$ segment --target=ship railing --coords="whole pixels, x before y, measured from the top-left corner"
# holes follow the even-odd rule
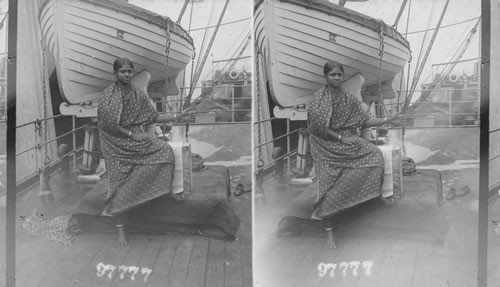
[[[31,152],[34,158],[34,171],[28,173],[17,179],[18,190],[22,191],[33,185],[38,181],[41,191],[45,187],[44,183],[46,179],[44,177],[47,173],[51,174],[62,163],[63,159],[70,157],[72,165],[72,171],[77,172],[77,163],[80,159],[84,151],[84,144],[77,144],[76,136],[86,128],[92,126],[92,123],[83,124],[77,127],[76,124],[76,116],[72,116],[59,114],[57,115],[33,120],[16,126],[16,130],[31,128],[34,135],[32,144],[16,152],[16,158]],[[44,123],[53,120],[61,118],[71,118],[72,123],[71,130],[62,133],[54,137],[49,135],[45,140],[44,133],[40,132]],[[64,154],[57,155],[55,151],[53,153],[55,157],[45,162],[46,152],[45,147],[72,135],[72,148]],[[241,121],[237,122],[206,122],[190,123],[190,126],[219,126],[241,124],[251,124],[251,121]],[[186,126],[182,123],[177,123],[172,126]]]
[[[290,128],[290,119],[286,119],[287,125],[286,133],[259,144],[255,139],[255,137],[258,137],[259,130],[259,126],[271,121],[280,120],[284,119],[272,118],[262,120],[253,122],[254,130],[254,137],[255,143],[253,147],[254,153],[254,160],[257,161],[261,159],[259,153],[261,152],[260,149],[264,148],[270,145],[274,148],[274,143],[278,140],[285,138],[287,139],[287,148],[285,153],[278,157],[273,159],[267,158],[267,163],[261,166],[260,167],[256,161],[255,172],[258,173],[264,172],[275,166],[278,161],[286,160],[287,168],[288,173],[290,173],[292,164],[296,161],[297,149],[291,149],[291,136],[297,134],[301,128],[298,128],[291,131]],[[261,131],[264,127],[260,126]]]
[[[404,114],[405,118],[413,120],[414,126],[408,125],[411,124],[407,121],[407,128],[445,128],[468,127],[479,127],[479,100],[451,100],[448,95],[446,101],[440,100],[418,103],[418,104],[423,110],[427,107],[434,107],[434,110],[424,111],[407,112]],[[402,104],[394,103],[385,103],[386,109],[389,110],[389,114],[396,114],[401,108]]]
[[[76,135],[91,124],[84,124],[76,128],[76,116],[71,116],[59,114],[53,116],[37,119],[17,125],[16,130],[31,128],[33,132],[34,136],[33,144],[19,151],[16,151],[16,158],[33,151],[33,156],[35,160],[35,170],[17,179],[17,183],[19,190],[23,190],[25,187],[33,185],[37,177],[39,178],[40,190],[44,190],[44,174],[53,172],[56,167],[66,158],[71,157],[73,171],[77,171],[77,160],[83,151],[83,144],[77,146],[76,139]],[[72,124],[71,130],[65,132],[52,138],[49,134],[45,140],[45,134],[41,131],[42,125],[49,121],[60,118],[71,118]],[[72,136],[72,148],[64,154],[57,155],[56,151],[49,152],[54,156],[53,160],[48,153],[47,155],[48,146],[59,140]]]
[[[231,118],[229,122],[235,123],[236,122],[241,122],[237,117],[237,113],[244,113],[251,114],[252,112],[251,102],[252,98],[251,96],[240,96],[242,97],[221,98],[211,99],[215,101],[215,102],[220,101],[231,101],[230,108],[226,110],[218,109],[199,109],[191,111],[195,114],[202,114],[211,113],[216,115],[219,114],[231,113]],[[155,104],[166,104],[166,106],[170,106],[178,104],[182,105],[185,101],[181,99],[167,99],[165,102],[160,99],[154,99]],[[238,103],[244,102],[242,101],[246,101],[251,105],[245,109],[238,108]],[[249,123],[249,121],[245,121],[245,123]]]

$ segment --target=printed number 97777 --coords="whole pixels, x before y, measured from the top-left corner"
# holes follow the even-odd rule
[[[323,277],[329,273],[331,277],[335,277],[335,272],[338,270],[343,277],[347,276],[349,269],[352,270],[352,275],[357,277],[359,274],[358,270],[361,266],[364,270],[366,276],[371,276],[372,274],[371,270],[373,266],[373,261],[362,261],[364,262],[356,261],[349,262],[342,262],[338,264],[334,263],[320,263],[318,266],[318,276]]]
[[[135,281],[135,277],[138,272],[141,271],[140,274],[144,276],[144,282],[148,282],[147,281],[152,271],[153,270],[145,267],[141,268],[134,266],[129,266],[119,265],[117,272],[120,276],[120,279],[124,279],[126,274],[130,272],[130,279]],[[105,275],[109,270],[108,276],[109,280],[113,278],[113,274],[117,267],[113,265],[109,264],[98,263],[96,267],[97,269],[97,276],[101,277]]]

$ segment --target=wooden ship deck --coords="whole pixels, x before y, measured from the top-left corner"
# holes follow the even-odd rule
[[[309,220],[301,223],[301,234],[297,236],[277,237],[278,223],[295,197],[301,191],[293,190],[277,190],[272,179],[265,182],[265,201],[258,201],[255,212],[254,267],[254,287],[275,286],[349,286],[392,286],[396,287],[405,286],[455,286],[477,286],[477,209],[478,169],[442,171],[443,191],[452,186],[462,186],[467,185],[472,188],[470,194],[450,200],[443,199],[439,207],[437,192],[437,178],[433,183],[428,181],[431,175],[422,170],[420,175],[404,177],[404,195],[391,206],[387,206],[376,200],[361,205],[339,216],[338,223],[334,233],[337,245],[337,249],[327,249],[324,231]],[[491,224],[489,243],[489,286],[500,286],[500,266],[497,262],[500,246],[500,234],[495,234]],[[490,202],[490,221],[500,219],[500,200],[496,199]]]
[[[81,233],[72,245],[64,246],[47,240],[31,237],[18,227],[16,243],[16,286],[252,286],[251,237],[251,195],[247,193],[239,197],[232,198],[230,205],[235,211],[240,219],[240,226],[233,243],[207,237],[171,232],[164,235],[130,233],[128,246],[118,246],[115,232],[105,233]],[[78,186],[66,191],[68,195],[59,199],[55,213],[70,210],[89,190]],[[26,214],[33,208],[40,208],[41,204],[38,194],[38,188],[34,187],[18,200],[18,215]],[[132,272],[119,272],[119,265],[139,267],[140,271],[132,278]],[[100,272],[100,265],[112,265],[117,268],[110,277],[110,272]],[[147,272],[143,274],[142,268],[148,268],[152,270],[146,281]],[[54,194],[56,199],[61,195]]]

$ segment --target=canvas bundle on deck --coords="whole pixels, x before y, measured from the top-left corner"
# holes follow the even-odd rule
[[[192,160],[191,147],[190,143],[180,142],[169,142],[169,145],[172,147],[175,159],[175,166],[173,184],[173,193],[176,194],[182,192],[191,193],[193,188],[192,184],[193,180],[192,175]]]
[[[208,166],[206,169],[193,173],[192,189],[186,196],[185,202],[177,202],[168,195],[162,196],[136,208],[127,213],[128,230],[132,232],[159,233],[175,232],[185,234],[197,234],[229,241],[234,240],[240,223],[239,219],[229,203],[230,189],[229,170],[223,166]],[[80,227],[91,232],[97,232],[108,229],[115,230],[114,225],[105,217],[101,216],[104,206],[105,193],[107,186],[107,177],[97,183],[95,187],[84,196],[76,209],[71,212],[87,227]],[[103,229],[94,227],[104,224]]]
[[[384,171],[384,178],[382,190],[382,196],[385,197],[393,196],[397,198],[403,194],[403,178],[401,156],[401,149],[399,146],[387,145],[378,146],[383,154],[385,166]]]

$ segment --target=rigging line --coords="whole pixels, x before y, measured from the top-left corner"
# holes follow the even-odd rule
[[[474,25],[477,25],[477,21],[476,24],[472,23],[469,25],[467,29],[465,29],[463,33],[458,39],[454,46],[457,46],[459,42],[460,44],[453,55],[447,63],[442,66],[444,66],[443,68],[439,68],[439,72],[443,75],[444,75],[446,71],[451,64],[454,64],[450,61],[452,61],[458,57],[458,55],[463,48],[464,45],[469,45],[468,41],[467,41],[469,37]],[[447,61],[446,60],[453,50],[450,49],[448,53],[444,58],[443,61]],[[432,74],[429,74],[424,80],[424,82],[426,82],[431,78]],[[475,18],[478,19],[480,18]]]
[[[473,21],[482,18],[480,17],[481,16],[477,17],[462,21],[446,25],[441,26],[441,28],[445,28],[461,24]],[[408,32],[407,35],[421,33],[429,31],[435,30],[438,28],[430,28],[428,29],[416,31]]]
[[[245,18],[233,21],[222,23],[219,25],[222,26],[228,25],[241,22],[252,19],[252,17],[248,17],[246,18]],[[215,28],[216,26],[217,25],[212,25],[214,26],[201,27],[193,29],[190,31],[192,32],[196,31],[203,30],[211,28]]]
[[[248,44],[248,38],[250,37],[251,33],[250,29],[243,39],[241,39],[240,45],[239,45],[230,58],[235,58],[238,53],[242,54],[244,52],[240,50]],[[227,63],[223,66],[222,71],[226,69],[229,64],[229,62],[225,62]]]
[[[182,19],[186,9],[188,5],[190,0],[185,0],[184,4],[183,5],[182,9],[179,16],[178,15],[178,20],[176,22],[177,24],[181,24],[180,23]]]
[[[410,90],[414,90],[417,84],[422,72],[429,55],[433,45],[435,39],[439,31],[439,29],[447,9],[450,0],[446,0],[446,2],[441,15],[438,21],[437,28],[434,32],[431,38],[429,45],[422,61],[421,65],[419,65],[417,75],[413,78],[412,85],[410,89]],[[413,92],[410,92],[409,98],[411,101],[411,99],[414,94]]]
[[[8,15],[8,10],[6,13],[5,11],[5,16],[3,18],[0,22],[0,30],[3,28],[5,21],[6,20]]]
[[[466,40],[467,36],[474,25],[474,23],[470,23],[467,28],[468,29],[464,29],[462,34],[458,39],[454,46],[458,45],[458,43],[462,43],[462,46],[465,42],[465,38]],[[455,52],[451,58],[450,56],[450,60],[454,59],[460,49],[460,46]],[[446,59],[452,52],[451,48],[448,53],[444,58]],[[479,19],[481,17],[476,17],[476,19]],[[479,12],[475,14],[477,14],[480,12],[478,11]]]
[[[232,55],[227,58],[235,58],[238,52],[244,44],[246,40],[250,35],[251,31],[249,29],[248,32],[241,40],[233,42],[233,46],[224,54],[223,58],[226,58],[230,50],[238,43],[239,43],[238,47],[235,50]],[[226,68],[228,64],[228,62],[226,62],[221,69],[220,69],[222,73]],[[242,32],[240,35],[244,35]],[[206,78],[207,77],[203,78],[206,79]],[[246,31],[246,26],[245,29]]]
[[[216,36],[219,28],[219,24],[221,23],[224,16],[230,0],[226,0],[220,16],[217,23],[218,24],[213,33],[207,48],[204,55],[199,69],[198,68],[194,77],[194,81],[191,84],[192,87],[196,86],[196,82],[197,83],[209,53]],[[191,99],[194,92],[194,88],[191,88],[189,93],[184,104],[184,108],[189,108]]]
[[[240,51],[236,57],[237,59],[231,62],[227,62],[227,64],[231,63],[231,64],[227,70],[228,71],[232,70],[236,64],[239,60],[241,56],[247,48],[249,43],[250,43],[251,39],[251,33],[249,32],[247,36],[247,38],[243,47],[241,47]],[[218,77],[220,78],[222,74],[221,72],[221,75]]]
[[[243,43],[248,36],[246,35],[240,39],[238,39],[235,41],[233,41],[232,46],[226,51],[222,57],[223,58],[233,58],[243,44]],[[232,49],[236,46],[237,43],[241,43],[240,44],[234,51],[231,57],[228,56],[228,55]],[[248,26],[249,26],[250,22],[245,26],[245,28],[240,31],[246,31]],[[240,32],[240,37],[245,34],[241,33]]]
[[[410,82],[410,74],[411,70],[412,54],[411,50],[410,48],[410,53],[407,65],[408,65],[407,71],[407,75],[405,89],[407,90],[405,93],[405,97],[402,108],[401,112],[404,116],[406,114],[406,110],[408,106],[408,102],[407,104],[409,94],[408,89]],[[404,156],[406,156],[405,135],[405,125],[402,126],[401,135],[401,140],[402,152]],[[411,6],[411,0],[409,0],[407,18],[406,26],[405,31],[405,38],[407,38],[409,25]],[[398,103],[398,108],[399,106],[399,101]],[[404,74],[404,69],[403,72]],[[401,89],[401,84],[400,87]]]
[[[397,28],[398,23],[402,14],[404,11],[404,9],[408,1],[409,0],[403,0],[403,2],[400,8],[397,16],[393,25],[392,26],[392,27]]]
[[[181,93],[180,102],[178,107],[180,112],[182,109],[183,103],[185,92],[186,94],[186,87],[185,89],[186,83],[186,79],[187,67],[185,70],[184,68],[183,83],[184,88],[182,88]],[[195,53],[195,49],[193,49],[193,53],[191,61],[192,61],[191,69],[190,74],[190,83],[191,83],[193,79],[194,61]],[[193,9],[194,3],[193,1],[191,2],[190,17],[189,22],[188,33],[192,32],[191,31],[192,18],[193,14]]]
[[[250,37],[251,32],[249,29],[248,32],[243,39],[242,38],[240,44],[238,47],[234,52],[230,58],[235,58],[239,50],[240,52],[240,56],[243,52],[244,51],[240,51],[246,40],[247,41],[248,37]],[[229,65],[229,63],[227,60],[226,62],[222,68],[220,69],[221,73],[217,80],[220,78],[226,69],[227,65]],[[203,77],[202,76],[203,80],[207,80],[207,78],[211,75],[209,74]],[[234,42],[233,45],[233,47],[236,42]],[[227,51],[226,54],[223,56],[227,55]],[[241,35],[243,35],[242,33]]]
[[[206,40],[210,31],[206,30],[203,37],[202,44],[199,50],[200,53],[203,53],[204,51]],[[215,8],[215,1],[213,1],[209,17],[207,23],[211,23],[210,22],[213,17]],[[196,72],[199,68],[202,57],[200,57],[197,59],[195,71],[196,69]]]

